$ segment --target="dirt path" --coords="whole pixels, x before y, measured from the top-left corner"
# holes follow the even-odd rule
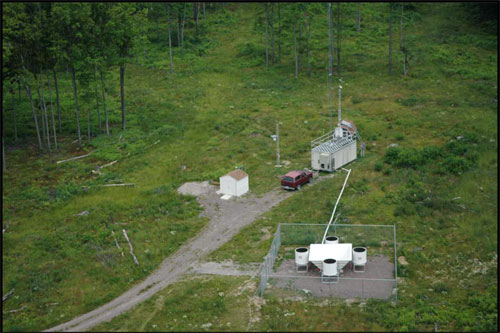
[[[190,187],[197,191],[199,201],[205,208],[203,215],[212,218],[198,236],[194,237],[178,249],[175,253],[164,260],[158,269],[148,276],[145,280],[110,302],[72,320],[49,329],[46,331],[81,331],[88,330],[99,323],[108,321],[130,309],[176,281],[193,266],[199,265],[199,260],[213,251],[229,240],[245,226],[253,222],[257,217],[293,194],[293,192],[287,192],[277,189],[267,193],[261,197],[250,194],[241,198],[233,198],[227,201],[221,200],[215,192],[216,188],[204,182],[197,186],[192,183],[186,184],[178,190],[187,194]]]

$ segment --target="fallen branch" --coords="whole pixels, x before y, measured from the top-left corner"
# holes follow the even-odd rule
[[[118,243],[113,230],[111,230],[112,232],[112,236],[113,234],[114,241],[117,247],[121,252],[122,258],[124,255],[124,254],[122,250],[121,249],[121,248]]]
[[[139,265],[139,263],[133,251],[133,248],[131,243],[125,230],[126,229],[122,229],[124,235],[129,245],[130,249],[130,253],[132,256],[136,265]]]
[[[102,166],[97,167],[100,169],[105,167],[110,166],[116,163],[117,162],[119,161],[117,160],[114,161],[109,163]]]
[[[145,147],[143,148],[145,149],[157,144],[161,141],[159,140],[158,140],[152,144]]]
[[[9,298],[12,293],[13,295],[14,289],[13,287],[12,291],[11,289],[7,294],[3,296],[3,298],[2,302],[3,302],[8,298]]]
[[[4,312],[5,313],[12,313],[20,311],[27,307],[27,305],[22,306],[21,308],[8,311]]]
[[[109,184],[101,185],[99,186],[108,187],[124,186],[135,186],[135,183],[125,183],[121,184]]]
[[[64,163],[65,162],[74,160],[86,157],[90,155],[90,154],[91,153],[79,156],[64,160],[58,161],[57,160],[56,164]]]
[[[92,174],[102,175],[103,173],[98,170],[97,171],[95,170],[91,170]]]

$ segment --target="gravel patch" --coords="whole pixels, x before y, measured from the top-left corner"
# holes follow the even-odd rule
[[[271,279],[271,284],[281,289],[287,289],[305,295],[310,295],[318,297],[336,297],[345,299],[360,298],[371,298],[386,299],[392,296],[394,286],[394,282],[390,281],[373,281],[366,280],[362,281],[356,279],[394,279],[394,264],[390,262],[387,257],[380,255],[376,255],[368,258],[364,273],[360,273],[354,272],[346,266],[341,274],[339,283],[322,283],[320,271],[312,264],[308,272],[300,273],[295,273],[295,263],[294,259],[288,259],[283,261],[273,274],[276,275],[283,275],[288,277],[276,277]],[[276,292],[276,290],[271,290],[271,292]]]

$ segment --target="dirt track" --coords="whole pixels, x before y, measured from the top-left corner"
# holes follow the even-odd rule
[[[81,331],[88,330],[99,323],[108,321],[133,307],[137,304],[145,300],[177,280],[203,257],[216,249],[229,240],[245,226],[251,223],[257,217],[294,193],[281,190],[274,190],[259,198],[254,195],[250,194],[240,198],[232,198],[227,201],[221,200],[215,192],[216,188],[205,182],[201,183],[188,183],[179,188],[180,193],[199,195],[198,199],[205,209],[203,215],[209,217],[210,221],[200,234],[183,245],[176,252],[161,263],[160,267],[143,281],[112,301],[92,311],[50,329],[46,331]]]
[[[210,218],[209,222],[199,234],[180,247],[175,253],[164,260],[157,269],[143,281],[110,302],[96,309],[69,321],[51,328],[45,331],[85,331],[100,323],[108,321],[130,309],[176,281],[192,267],[200,265],[200,260],[205,256],[215,250],[228,241],[244,227],[252,222],[260,215],[264,213],[285,199],[291,196],[294,192],[284,191],[280,188],[271,191],[260,197],[248,194],[240,198],[232,198],[228,200],[222,200],[216,192],[217,188],[205,182],[184,183],[178,190],[181,194],[197,195],[199,203],[205,208],[202,215]],[[313,180],[313,184],[317,182],[335,176],[331,174]]]

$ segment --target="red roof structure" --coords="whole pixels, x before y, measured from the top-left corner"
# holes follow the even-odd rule
[[[248,176],[249,175],[240,169],[236,169],[236,170],[230,172],[225,176],[229,176],[237,180],[238,181]]]

